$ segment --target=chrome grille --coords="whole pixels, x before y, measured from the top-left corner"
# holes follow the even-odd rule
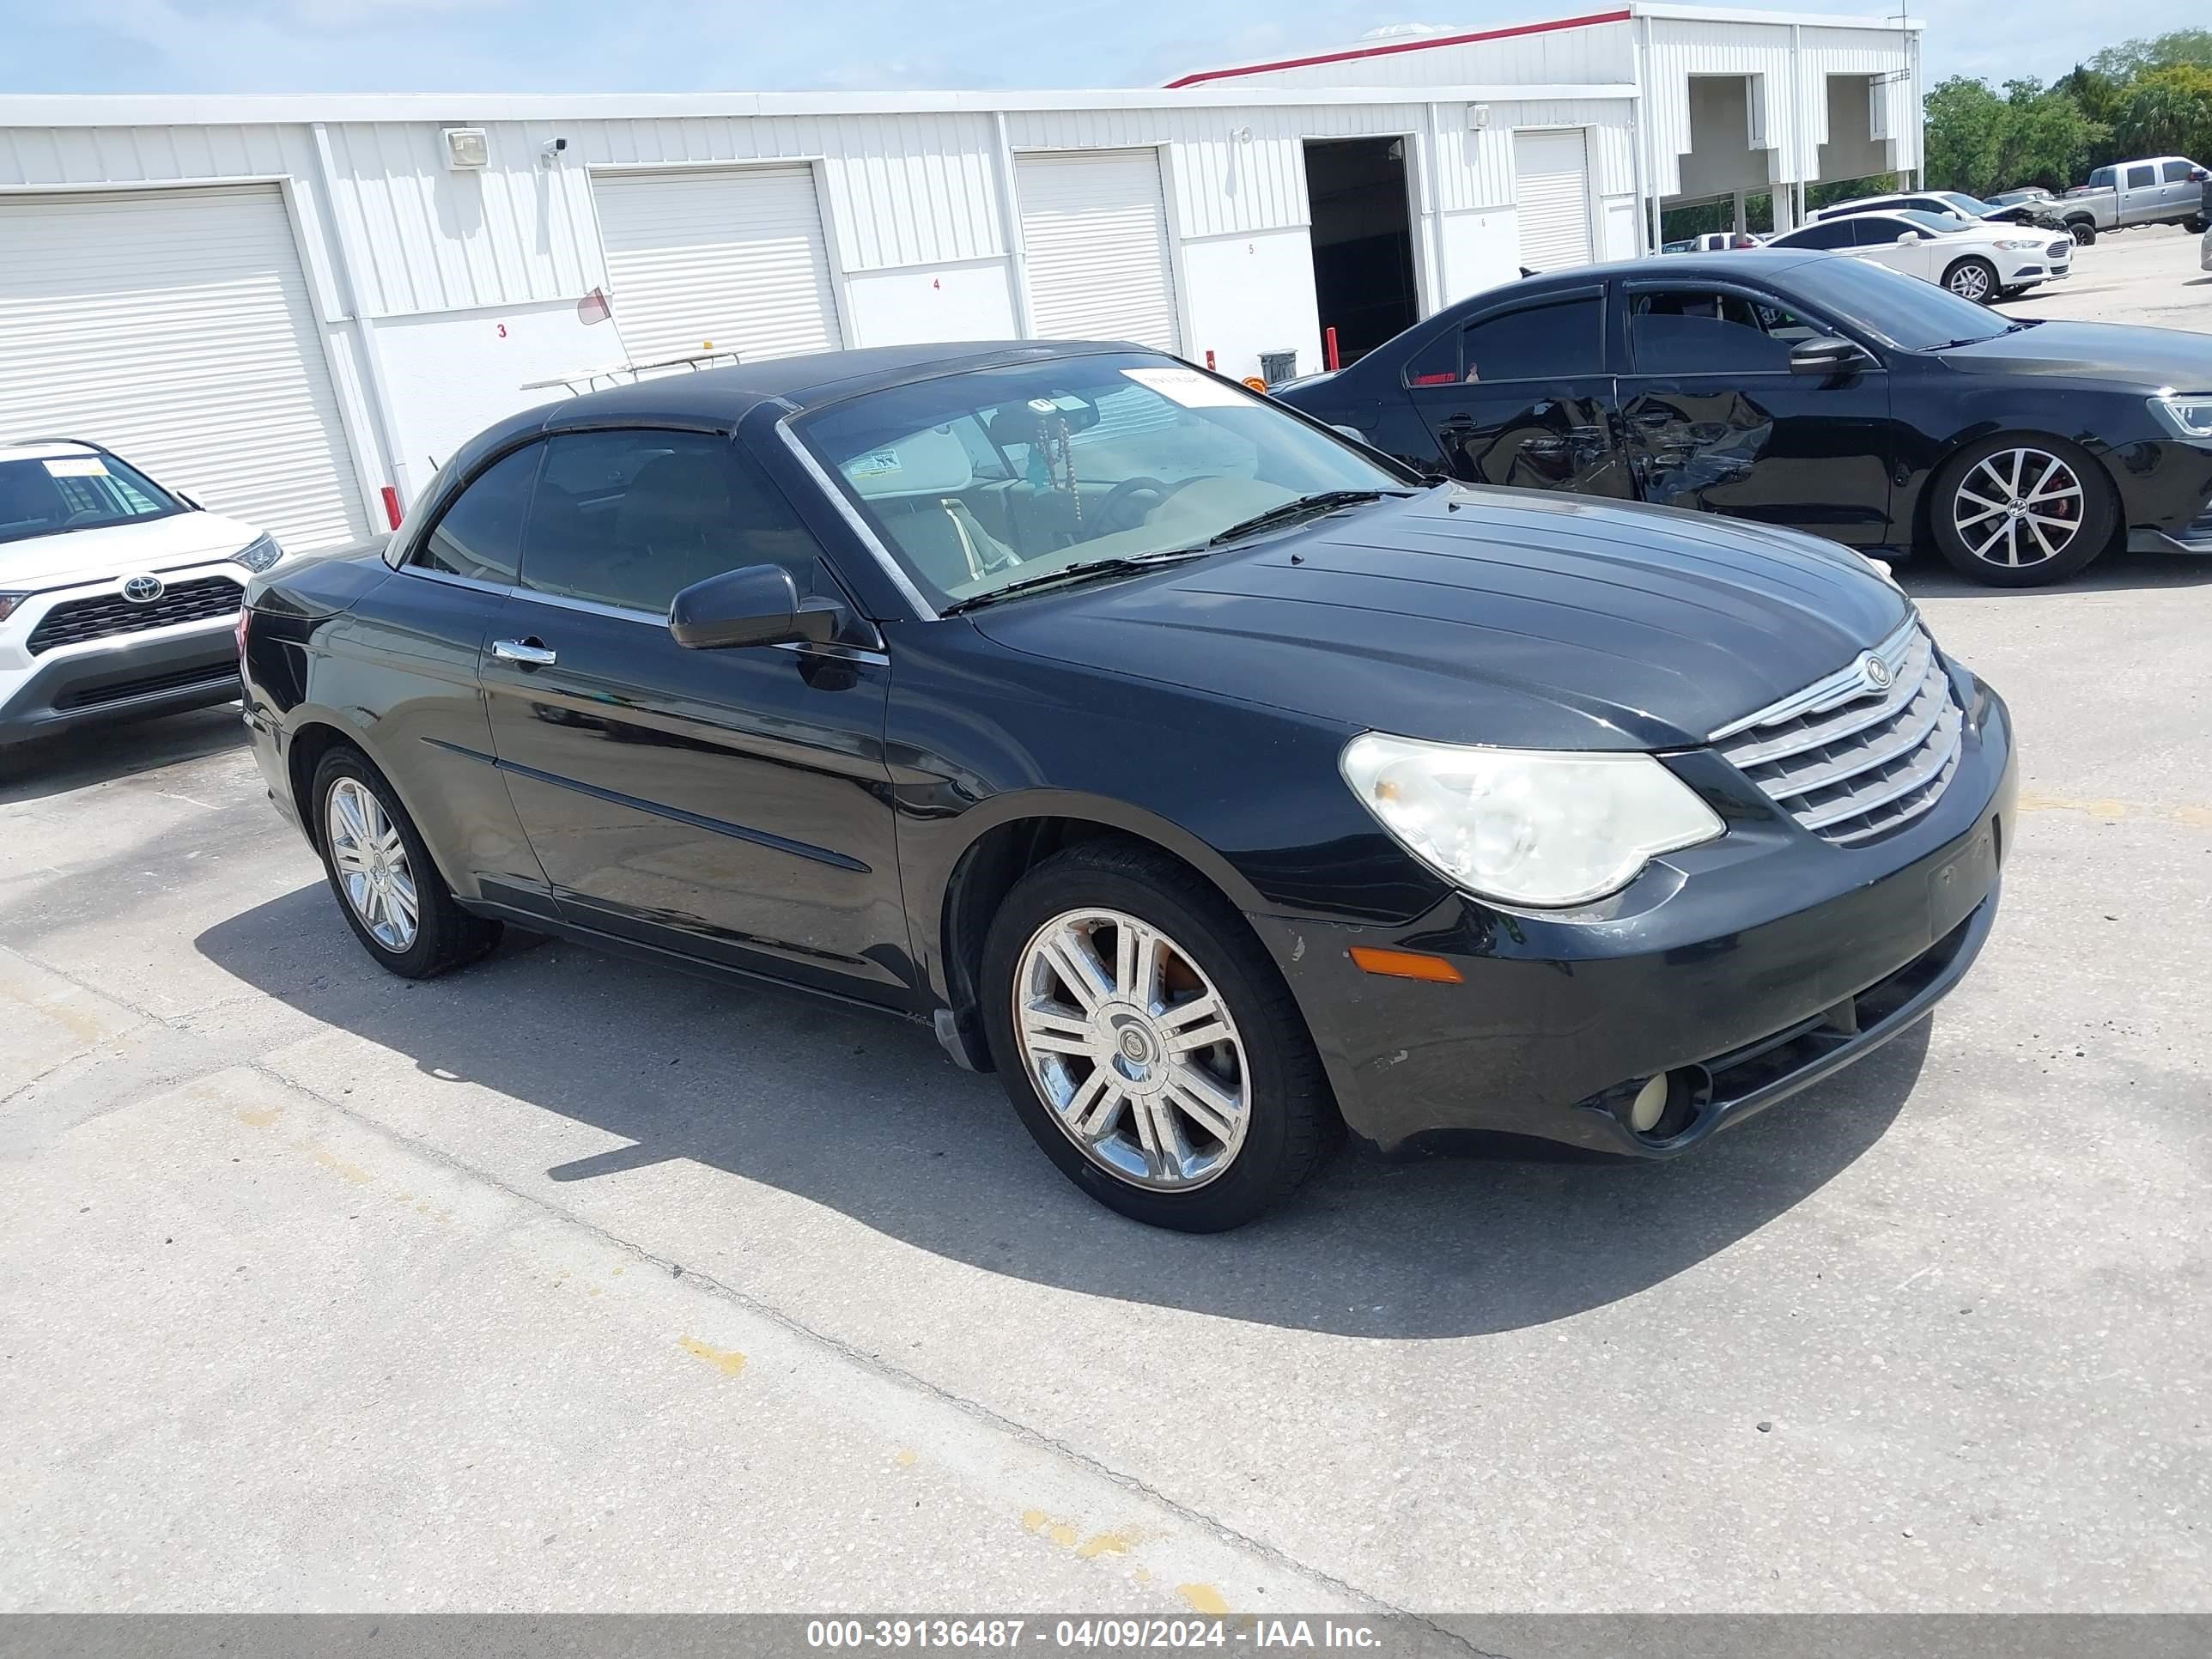
[[[2063,261],[2069,257],[2072,246],[2070,238],[2051,242],[2046,248],[2046,257],[2052,261]]]
[[[1955,771],[1960,750],[1963,714],[1932,641],[1916,622],[1909,622],[1865,657],[1765,709],[1713,734],[1718,750],[1805,829],[1845,846],[1873,841],[1922,815],[1935,804]],[[1889,683],[1881,686],[1864,671],[1868,658],[1878,659]]]

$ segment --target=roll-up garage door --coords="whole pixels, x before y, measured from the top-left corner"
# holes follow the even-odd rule
[[[294,549],[345,544],[370,532],[286,207],[276,185],[33,196],[0,196],[0,436],[67,436],[100,443],[216,510],[269,530]]]
[[[1519,131],[1513,135],[1521,264],[1540,272],[1589,264],[1593,258],[1590,233],[1590,191],[1583,131]]]
[[[734,350],[747,362],[840,348],[826,249],[812,171],[799,166],[602,175],[593,189],[606,257],[613,314],[630,362],[641,363],[715,350]]]
[[[1158,151],[1146,149],[1030,154],[1017,157],[1017,179],[1034,331],[1040,337],[1127,339],[1172,352],[1179,346]]]

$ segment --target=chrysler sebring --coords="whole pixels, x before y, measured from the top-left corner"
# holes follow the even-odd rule
[[[1863,1054],[1923,1015],[1966,971],[1992,925],[2014,794],[2009,720],[1997,696],[1942,651],[1882,567],[1831,543],[1701,514],[1517,490],[1436,483],[1233,383],[1137,347],[1033,344],[854,351],[650,380],[515,416],[457,453],[387,546],[307,562],[258,580],[240,626],[247,722],[270,795],[320,854],[340,912],[373,958],[397,975],[433,975],[487,951],[506,921],[648,957],[824,993],[922,1021],[959,1066],[997,1070],[1028,1132],[1076,1184],[1129,1217],[1192,1231],[1235,1226],[1292,1192],[1343,1130],[1389,1151],[1492,1131],[1653,1158],[1674,1156]]]

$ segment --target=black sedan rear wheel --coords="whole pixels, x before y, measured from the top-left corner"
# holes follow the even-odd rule
[[[501,924],[463,911],[446,886],[419,832],[381,772],[358,750],[343,743],[331,748],[315,771],[309,806],[329,882],[349,926],[379,965],[403,978],[426,978],[446,971],[489,951],[501,936]]]
[[[1126,1217],[1177,1231],[1214,1232],[1241,1225],[1289,1196],[1317,1166],[1338,1120],[1314,1043],[1281,976],[1237,915],[1208,884],[1171,859],[1120,842],[1076,846],[1040,864],[1013,887],[994,921],[985,945],[982,978],[986,1025],[996,1066],[1018,1114],[1042,1149],[1077,1186]]]
[[[1998,434],[1967,447],[1942,469],[1930,488],[1930,529],[1943,556],[1960,572],[1992,586],[2024,587],[2058,581],[2084,568],[2107,546],[2117,519],[2116,492],[2100,464],[2073,444],[2039,434]]]

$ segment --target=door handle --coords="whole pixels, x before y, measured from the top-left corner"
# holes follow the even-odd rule
[[[1439,431],[1456,434],[1472,431],[1476,423],[1471,416],[1462,413],[1444,417],[1437,423]]]
[[[533,636],[521,640],[495,640],[491,646],[495,658],[529,667],[554,665],[557,660],[557,653]]]

